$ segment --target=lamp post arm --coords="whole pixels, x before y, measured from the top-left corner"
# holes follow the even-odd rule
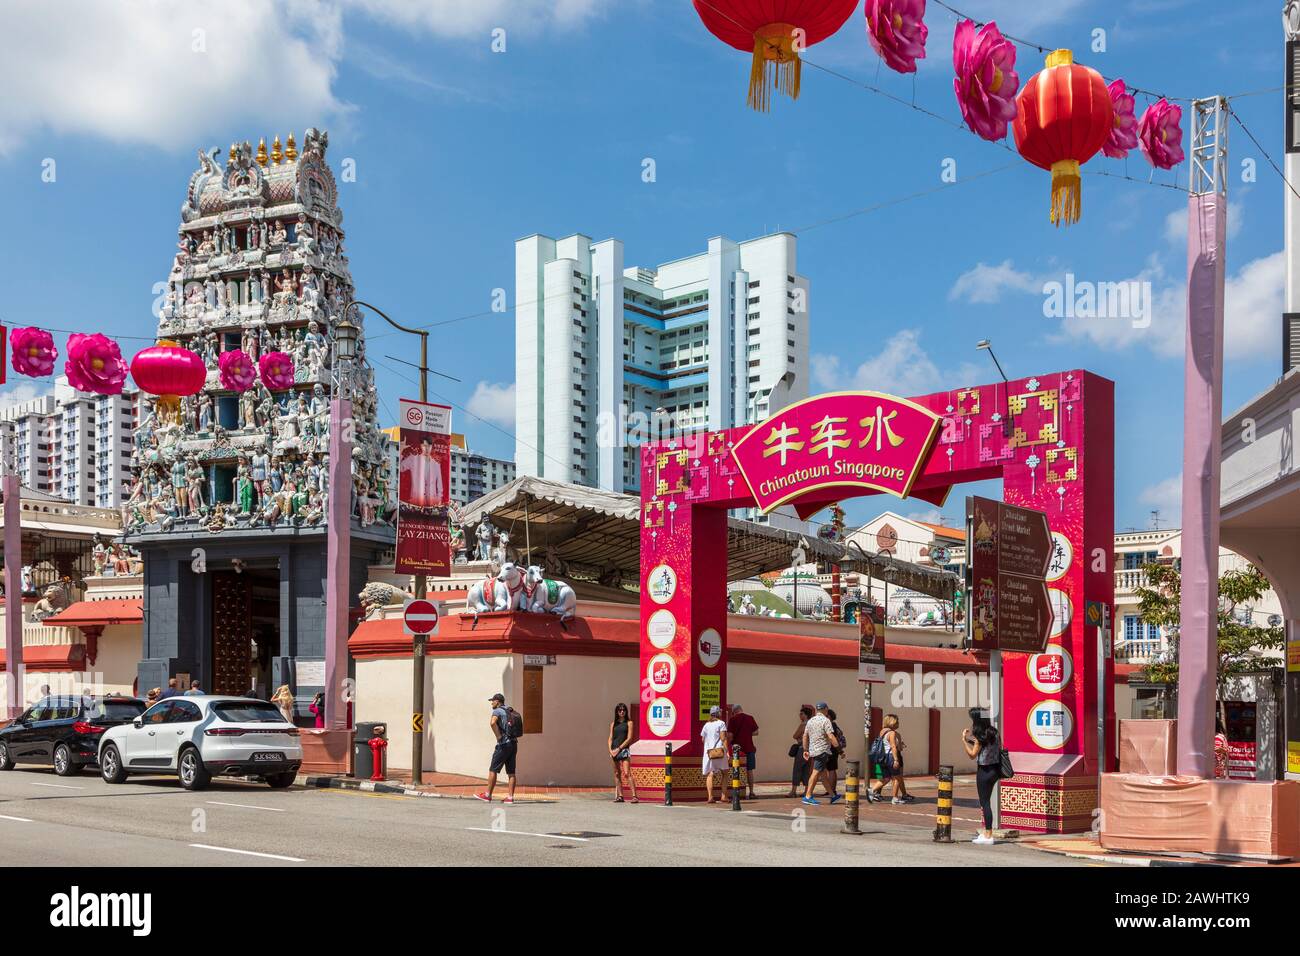
[[[428,331],[422,329],[407,327],[395,321],[379,308],[370,303],[359,300],[353,299],[350,305],[363,306],[373,311],[391,326],[399,331],[420,336],[421,345],[420,374],[420,402],[427,402],[427,355]]]

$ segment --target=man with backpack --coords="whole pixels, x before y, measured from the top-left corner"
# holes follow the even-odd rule
[[[489,725],[496,739],[487,780],[487,790],[476,794],[475,798],[490,803],[496,785],[498,773],[504,768],[508,778],[508,794],[503,803],[513,804],[516,782],[517,739],[523,734],[523,717],[512,708],[508,707],[502,694],[496,693],[489,700],[492,708]]]

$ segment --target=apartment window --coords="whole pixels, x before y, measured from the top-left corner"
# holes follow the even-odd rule
[[[759,288],[762,280],[753,280],[748,283],[748,288],[753,289]]]
[[[747,305],[753,305],[758,304],[760,300],[760,297],[752,297],[748,299]]]

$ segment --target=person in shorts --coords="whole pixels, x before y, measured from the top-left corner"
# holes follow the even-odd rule
[[[805,760],[811,762],[812,768],[802,802],[809,805],[820,805],[813,795],[818,778],[829,774],[828,769],[840,743],[834,732],[832,723],[827,713],[828,705],[823,701],[816,704],[816,714],[810,718],[804,728],[803,747]],[[831,793],[830,803],[836,803],[840,798],[839,794]]]
[[[509,712],[503,694],[497,693],[488,700],[492,707],[489,725],[496,739],[496,743],[491,757],[487,790],[475,795],[476,799],[491,802],[498,775],[504,769],[508,779],[508,794],[503,803],[513,804],[516,784],[517,741],[509,732]]]
[[[733,743],[740,746],[745,760],[748,799],[755,799],[756,747],[753,739],[760,729],[752,716],[744,712],[740,704],[732,704],[728,727]]]

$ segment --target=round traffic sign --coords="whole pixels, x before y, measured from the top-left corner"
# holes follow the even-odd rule
[[[406,630],[410,633],[423,635],[433,633],[437,627],[439,618],[438,606],[433,602],[422,599],[416,599],[407,603],[404,610],[404,623]]]

